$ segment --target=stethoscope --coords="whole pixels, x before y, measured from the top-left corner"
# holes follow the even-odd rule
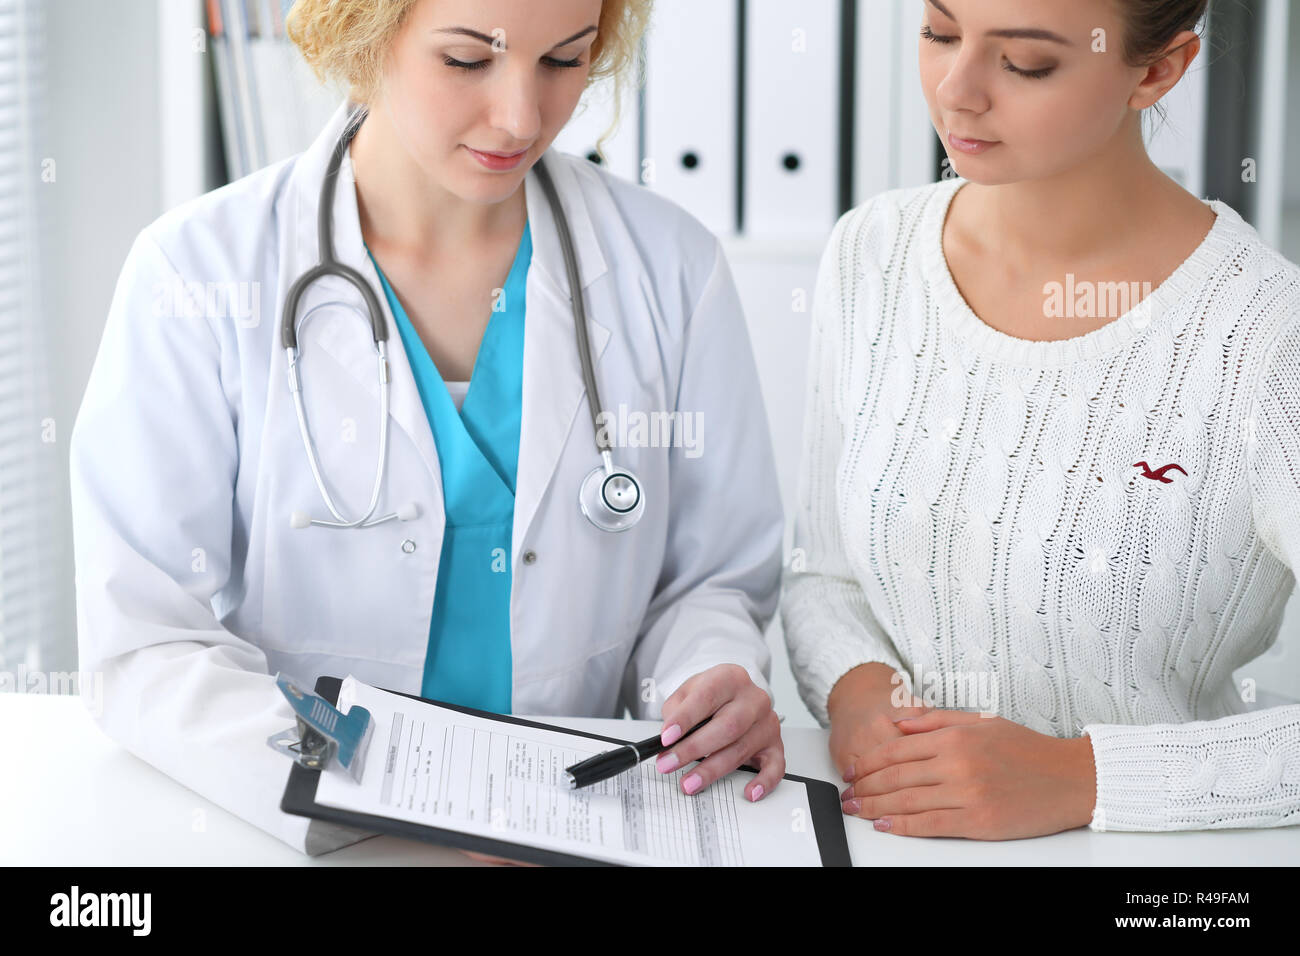
[[[332,210],[338,174],[345,151],[368,113],[363,109],[354,114],[335,147],[322,184],[318,217],[318,231],[322,262],[300,276],[288,292],[282,317],[281,335],[288,362],[287,374],[302,440],[316,485],[335,521],[312,518],[302,511],[294,511],[289,521],[294,528],[317,526],[336,528],[369,527],[393,520],[410,521],[419,513],[413,502],[389,514],[373,518],[385,474],[390,404],[390,371],[387,356],[388,327],[378,300],[367,280],[356,270],[335,259],[332,232]],[[312,283],[331,275],[343,278],[359,290],[365,300],[378,361],[380,392],[380,438],[375,479],[367,512],[351,522],[343,516],[326,487],[307,424],[298,359],[296,314],[301,298]],[[639,482],[631,472],[614,466],[608,439],[600,425],[602,408],[593,368],[581,284],[569,226],[548,170],[540,158],[535,167],[557,224],[571,294],[578,349],[597,449],[602,462],[586,476],[579,491],[579,507],[594,526],[609,533],[623,531],[638,523],[645,507]],[[347,304],[334,301],[315,306],[301,319],[304,323],[318,308]]]

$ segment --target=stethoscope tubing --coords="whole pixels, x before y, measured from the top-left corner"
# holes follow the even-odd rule
[[[311,525],[336,528],[367,527],[402,517],[394,513],[370,520],[378,504],[386,468],[390,411],[390,368],[387,356],[388,324],[372,287],[359,272],[336,259],[333,241],[332,212],[338,177],[345,151],[367,116],[367,109],[356,109],[335,146],[322,183],[318,220],[318,233],[321,262],[300,276],[287,294],[281,325],[281,341],[287,357],[287,376],[306,456],[319,492],[335,522],[306,517],[303,525],[296,511],[291,523],[296,527]],[[375,478],[368,508],[363,516],[351,521],[344,517],[326,486],[308,424],[302,394],[303,382],[299,368],[298,329],[318,309],[336,302],[319,304],[300,319],[296,318],[299,304],[308,287],[324,277],[340,277],[358,289],[366,303],[371,331],[379,363],[380,405],[380,439]],[[607,435],[603,443],[600,422],[603,408],[594,371],[581,280],[569,225],[549,170],[540,158],[534,167],[554,215],[569,284],[581,370],[587,394],[595,444],[603,465],[590,475],[578,494],[582,511],[595,526],[607,531],[623,531],[638,521],[643,502],[639,483],[630,472],[614,467]],[[635,492],[634,504],[622,509],[609,500],[606,490],[615,478],[624,478]],[[599,502],[609,512],[608,521],[587,506],[587,486],[603,471]]]

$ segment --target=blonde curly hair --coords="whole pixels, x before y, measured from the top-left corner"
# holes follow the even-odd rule
[[[345,86],[351,102],[370,105],[382,89],[384,64],[391,42],[417,0],[296,0],[286,18],[286,31],[322,85],[334,80]],[[608,77],[613,79],[615,112],[611,128],[601,137],[599,149],[617,127],[624,86],[635,68],[634,83],[644,85],[644,65],[639,54],[641,41],[649,25],[654,0],[602,0],[597,35],[590,48],[591,66],[587,87]]]

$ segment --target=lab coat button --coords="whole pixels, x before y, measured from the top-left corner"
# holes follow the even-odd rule
[[[410,539],[405,539],[400,546],[405,553],[413,553],[416,549],[416,545],[414,541]]]
[[[531,565],[535,563],[537,559],[537,555],[533,550],[528,550],[523,553],[522,557],[524,564]]]

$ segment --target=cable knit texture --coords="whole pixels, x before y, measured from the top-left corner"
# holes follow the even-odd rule
[[[1218,218],[1203,242],[1172,276],[1122,317],[1087,335],[1054,343],[1020,340],[995,330],[972,312],[955,285],[942,250],[943,220],[962,179],[880,195],[840,218],[820,266],[815,295],[804,454],[795,542],[781,610],[790,658],[802,699],[824,727],[828,694],[841,675],[863,663],[882,662],[900,671],[908,688],[940,707],[985,710],[1057,738],[1090,735],[1098,771],[1093,830],[1162,830],[1300,824],[1300,705],[1252,710],[1232,673],[1267,650],[1276,638],[1300,554],[1300,268],[1272,250],[1230,206],[1211,201]]]

